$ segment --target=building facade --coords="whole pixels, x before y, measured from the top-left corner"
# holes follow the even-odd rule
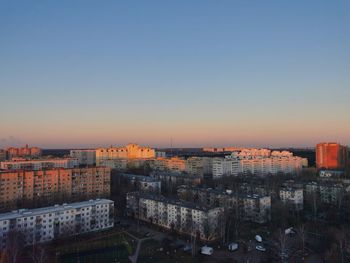
[[[14,231],[22,235],[24,242],[26,246],[34,244],[46,242],[59,238],[112,228],[114,224],[114,202],[106,199],[96,199],[82,202],[52,206],[34,209],[22,209],[6,213],[0,214],[0,249],[4,251],[7,247],[9,237]]]
[[[281,152],[277,151],[272,151],[265,149],[256,149],[256,151],[252,149],[248,150],[243,150],[240,152],[233,152],[231,155],[224,158],[214,158],[213,161],[212,172],[214,180],[220,178],[223,176],[236,176],[240,174],[244,174],[265,175],[270,174],[274,175],[279,173],[294,174],[299,174],[302,170],[302,168],[307,166],[307,159],[295,156],[290,152],[284,151]]]
[[[136,191],[139,191],[143,193],[147,193],[160,194],[161,192],[161,181],[149,176],[136,175],[132,174],[120,174],[116,176],[118,176],[126,180],[129,184],[133,185]]]
[[[340,205],[344,196],[346,189],[346,188],[343,184],[339,183],[335,183],[330,181],[329,182],[325,181],[326,182],[310,182],[305,185],[305,193],[309,200],[317,200],[321,203],[323,204],[336,206]]]
[[[347,165],[348,167],[349,159],[348,161],[349,156],[348,151],[349,151],[347,147],[339,144],[337,143],[320,143],[316,145],[316,165],[317,169],[327,169],[344,170],[348,168]]]
[[[181,200],[192,201],[196,203],[212,206],[216,206],[223,207],[228,210],[237,210],[239,214],[240,219],[247,221],[255,222],[260,224],[265,223],[271,220],[271,197],[266,195],[252,194],[245,194],[234,192],[230,190],[225,191],[208,188],[199,188],[193,187],[183,186],[178,188],[177,192],[178,196]]]
[[[0,162],[3,161],[7,160],[6,159],[6,151],[2,149],[0,149]]]
[[[10,171],[0,171],[0,210],[12,209],[22,204],[51,203],[57,200],[78,200],[82,198],[87,198],[108,197],[110,194],[110,183],[111,169],[103,167],[94,167],[90,168],[85,168],[63,169],[62,168],[54,169],[31,171],[24,170]]]
[[[303,210],[303,205],[304,201],[303,194],[303,190],[302,188],[288,187],[282,187],[279,192],[280,200],[287,205],[294,209],[298,211]]]
[[[19,148],[11,147],[6,149],[7,157],[10,161],[13,158],[21,157],[32,158],[36,158],[41,157],[42,153],[42,151],[40,148],[36,147],[29,147],[27,144],[25,147]]]
[[[60,158],[62,159],[56,158],[58,159],[50,159],[26,160],[22,159],[11,161],[4,161],[0,163],[0,169],[5,170],[39,170],[57,168],[74,168],[79,166],[79,163],[77,158]]]
[[[94,150],[70,150],[70,157],[78,159],[79,165],[95,165],[96,163],[96,150],[92,149]]]
[[[97,165],[101,165],[100,161],[104,160],[113,159],[144,159],[155,158],[156,154],[155,150],[149,147],[146,147],[140,146],[136,144],[129,144],[124,147],[120,147],[100,148],[96,149],[96,161]]]
[[[220,225],[220,219],[223,215],[224,209],[219,207],[214,208],[202,206],[197,204],[186,202],[169,199],[158,195],[142,195],[138,193],[128,193],[127,198],[127,207],[128,215],[149,223],[157,225],[169,230],[173,230],[179,233],[196,236],[198,235],[201,240],[212,241],[220,238],[220,233],[219,229]]]

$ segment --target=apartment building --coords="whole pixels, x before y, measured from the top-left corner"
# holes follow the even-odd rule
[[[309,199],[314,200],[312,199],[317,198],[321,203],[331,205],[338,205],[341,201],[345,193],[346,189],[344,185],[340,183],[338,183],[323,181],[325,182],[310,182],[305,185],[305,193],[308,198]]]
[[[161,192],[161,181],[149,176],[136,175],[132,174],[118,174],[117,177],[122,177],[120,178],[126,180],[128,184],[134,186],[135,190],[138,191],[145,193],[149,193],[160,194]]]
[[[144,159],[155,158],[156,155],[155,150],[149,147],[143,147],[136,144],[129,144],[124,147],[118,147],[100,148],[96,149],[96,163],[97,165],[101,165],[101,161],[103,160],[114,159]]]
[[[320,143],[316,145],[316,165],[317,169],[335,169],[344,170],[348,167],[346,167],[349,162],[349,155],[348,153],[349,151],[347,147],[339,144],[337,143]]]
[[[200,204],[223,207],[229,210],[238,208],[239,214],[242,220],[244,220],[262,224],[268,222],[271,218],[271,198],[270,196],[255,194],[246,194],[234,192],[230,190],[223,191],[215,189],[207,188],[199,188],[193,187],[183,186],[178,188],[178,196],[181,200],[192,201]]]
[[[99,161],[99,165],[102,166],[121,171],[125,171],[127,169],[128,165],[128,160],[126,159],[103,159]]]
[[[4,171],[0,171],[0,209],[2,210],[15,208],[19,204],[34,204],[38,202],[50,203],[56,200],[74,200],[84,198],[108,197],[110,193],[110,181],[111,169],[103,167],[93,167],[91,168],[81,168],[65,169],[61,168],[53,169],[27,171],[29,170]]]
[[[150,161],[150,166],[153,171],[158,171],[162,172],[167,171],[171,171],[172,173],[176,173],[180,174],[185,172],[186,170],[186,160],[183,158],[176,157],[172,157],[170,158],[157,158]]]
[[[202,183],[202,178],[198,176],[190,176],[182,174],[176,174],[165,172],[162,173],[158,172],[152,172],[150,176],[162,182],[162,189],[167,190],[176,189],[177,186],[183,185],[187,185],[196,186]]]
[[[56,159],[35,159],[29,160],[21,159],[10,161],[6,161],[0,162],[0,169],[5,170],[39,170],[57,168],[74,168],[79,166],[79,163],[77,158],[58,158]]]
[[[220,233],[219,229],[220,225],[220,218],[222,218],[224,210],[219,207],[211,207],[203,206],[193,203],[175,200],[158,195],[146,195],[134,192],[134,193],[127,193],[127,212],[129,216],[132,216],[146,222],[157,225],[166,229],[175,231],[182,234],[187,234],[195,236],[199,235],[201,240],[210,241],[220,238]]]
[[[239,172],[238,169],[237,170],[233,168],[237,168],[238,168],[239,164],[237,160],[233,160],[228,158],[213,158],[212,163],[212,173],[213,179],[218,179],[224,176],[229,176]]]
[[[283,173],[298,174],[300,173],[303,167],[307,166],[307,159],[295,156],[291,153],[286,151],[278,152],[280,151],[272,151],[265,149],[256,149],[256,151],[251,149],[249,150],[243,150],[240,152],[233,152],[231,155],[224,158],[213,158],[213,178],[217,179],[223,176],[236,176],[240,174],[249,174],[262,175]]]
[[[211,147],[206,147],[201,149],[203,150],[201,151],[206,152],[216,153],[227,152],[232,152],[240,150],[242,148],[236,147],[223,147],[219,148]]]
[[[82,150],[70,150],[70,157],[78,159],[79,166],[80,165],[95,165],[96,163],[96,150],[94,149],[86,149]]]
[[[287,187],[282,187],[279,192],[279,196],[281,201],[286,204],[290,206],[292,208],[298,211],[303,210],[303,205],[304,201],[303,194],[303,188]]]
[[[6,151],[2,149],[0,149],[0,162],[3,161],[7,160],[6,159]]]
[[[212,171],[212,158],[206,157],[190,157],[186,159],[177,157],[170,158],[157,158],[149,161],[150,167],[153,171],[162,172],[168,172],[180,174],[184,173],[195,176],[204,177],[210,175]]]
[[[189,157],[186,161],[186,170],[185,168],[186,173],[190,174],[191,175],[202,177],[202,178],[211,175],[213,167],[213,158],[205,157]]]
[[[271,220],[271,197],[269,196],[263,196],[254,194],[252,195],[245,195],[239,198],[240,205],[243,217],[245,220],[258,223],[261,224],[265,223]]]
[[[42,153],[42,151],[40,148],[36,147],[30,147],[27,145],[24,146],[26,147],[19,148],[11,147],[6,149],[7,157],[10,161],[13,158],[23,157],[30,158],[36,158],[41,157]]]
[[[96,231],[107,229],[113,227],[114,223],[114,202],[106,199],[98,199],[88,201],[59,205],[34,209],[22,209],[6,213],[0,214],[0,250],[6,250],[8,238],[11,233],[15,231],[23,236],[23,241],[26,246],[34,244],[46,242],[59,238]]]

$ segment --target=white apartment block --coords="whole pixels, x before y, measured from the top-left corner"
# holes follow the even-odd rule
[[[77,158],[80,165],[94,165],[96,162],[96,150],[94,149],[90,150],[71,150],[70,152],[70,156],[73,158]]]
[[[0,169],[7,170],[19,170],[21,169],[26,170],[39,170],[57,168],[74,168],[79,166],[79,163],[77,158],[63,158],[59,159],[44,159],[22,160],[8,161],[0,162]]]
[[[299,211],[303,209],[304,198],[303,197],[303,189],[301,188],[288,187],[284,187],[280,189],[279,194],[281,201],[286,204]]]
[[[214,180],[215,179],[225,176],[231,175],[236,176],[240,174],[248,174],[265,175],[270,174],[274,175],[280,173],[299,174],[303,167],[307,166],[307,159],[295,156],[291,152],[283,151],[282,152],[276,151],[270,152],[270,150],[264,149],[245,149],[240,152],[233,152],[231,155],[224,158],[214,158],[212,172]]]
[[[215,240],[219,238],[220,233],[219,229],[221,220],[220,219],[223,215],[224,210],[220,207],[213,208],[202,206],[192,203],[169,199],[163,197],[158,195],[139,195],[139,193],[129,193],[127,196],[127,207],[129,216],[133,216],[142,220],[162,227],[167,229],[176,231],[183,234],[196,235],[199,233],[200,239],[208,241]]]
[[[224,176],[228,176],[232,174],[233,172],[232,168],[233,164],[233,160],[231,160],[227,158],[213,158],[212,165],[212,174],[214,179],[216,179],[220,178]]]
[[[101,230],[113,227],[114,223],[113,215],[114,211],[114,202],[106,199],[97,199],[88,201],[66,204],[34,209],[23,209],[14,211],[7,213],[0,214],[0,250],[6,249],[8,236],[14,231],[23,235],[25,245],[30,245],[38,243],[47,242],[57,238],[64,237]]]

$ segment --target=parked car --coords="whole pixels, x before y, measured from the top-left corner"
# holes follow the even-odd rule
[[[212,247],[209,247],[205,245],[205,247],[204,245],[201,249],[201,254],[206,255],[212,255],[214,250]]]
[[[256,241],[258,242],[262,242],[263,239],[262,238],[260,235],[256,235],[255,238]]]
[[[256,246],[256,250],[263,252],[267,251],[266,250],[266,248],[262,247],[264,246],[258,245]]]
[[[230,243],[228,246],[229,251],[236,251],[237,250],[239,246],[238,243],[236,243],[232,242],[234,243]]]
[[[295,233],[294,229],[292,228],[294,227],[290,227],[290,228],[285,229],[285,234],[288,235],[294,235]]]
[[[188,252],[186,251],[191,251],[192,249],[192,245],[187,244],[187,246],[186,244],[183,248],[183,251]]]

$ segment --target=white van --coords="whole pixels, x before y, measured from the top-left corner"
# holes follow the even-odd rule
[[[204,245],[201,249],[201,254],[208,255],[212,255],[214,250],[213,249],[212,247],[209,247],[205,245],[205,247]]]

